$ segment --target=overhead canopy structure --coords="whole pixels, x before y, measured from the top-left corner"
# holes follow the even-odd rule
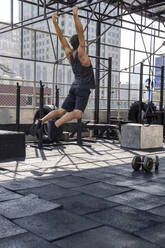
[[[164,26],[165,18],[165,0],[102,0],[104,1],[98,0],[85,0],[87,1],[81,0],[19,0],[21,5],[20,11],[21,21],[13,25],[13,18],[14,14],[13,5],[13,0],[11,0],[11,25],[9,26],[3,27],[3,29],[0,29],[0,33],[6,32],[14,28],[17,28],[29,25],[34,23],[39,22],[47,18],[47,19],[51,18],[50,14],[54,12],[58,11],[59,14],[70,13],[72,9],[71,7],[76,4],[82,9],[88,12],[88,13],[92,11],[92,7],[103,2],[107,3],[98,10],[96,7],[94,11],[93,19],[98,20],[102,22],[108,21],[110,19],[116,19],[123,22],[123,18],[126,16],[134,14],[134,13],[139,15],[143,18],[150,18],[153,22],[156,21],[162,23]],[[31,5],[36,6],[37,10],[37,14],[32,18],[28,19],[24,19],[23,7],[25,3]],[[117,10],[115,16],[113,11],[109,7],[110,6],[114,6]],[[136,20],[131,23],[136,24]],[[157,27],[158,32],[160,28],[161,27]],[[138,27],[141,24],[137,23]],[[145,25],[143,22],[143,29]],[[41,9],[45,10],[41,12]],[[121,25],[122,28],[122,22]]]
[[[117,6],[128,10],[129,13],[136,13],[145,16],[149,17],[147,18],[155,19],[159,20],[163,22],[165,21],[165,1],[163,0],[124,0],[126,1],[120,0],[104,0],[103,2]],[[40,0],[40,2],[43,6],[45,4],[48,8],[54,4],[59,3],[69,6],[71,6],[75,4],[78,4],[79,1],[75,0]],[[90,4],[95,1],[89,0],[85,1],[90,5]],[[22,0],[24,1],[26,0]]]
[[[122,8],[126,8],[130,13],[136,13],[147,17],[152,19],[156,19],[162,22],[164,22],[165,20],[165,1],[163,0],[133,0],[135,1],[129,0],[124,0],[126,1],[119,0],[121,1],[114,1],[114,4],[115,2],[119,2],[117,4],[122,4],[120,5],[124,7]]]
[[[111,20],[117,20],[113,23],[122,28],[124,22],[128,22],[123,18],[126,16],[130,16],[135,13],[141,16],[141,18],[150,18],[152,21],[152,23],[156,21],[164,25],[165,19],[165,0],[119,0],[66,0],[18,0],[20,3],[20,20],[18,23],[14,23],[14,0],[10,0],[11,2],[11,23],[7,24],[0,28],[0,34],[16,29],[20,28],[51,18],[51,14],[54,12],[58,12],[60,14],[71,13],[72,9],[72,6],[77,5],[88,13],[92,12],[93,14],[91,20],[98,21],[107,24]],[[24,4],[34,5],[37,8],[36,15],[31,18],[24,17]],[[146,28],[150,28],[151,24],[147,25],[141,21],[141,23],[136,23],[136,20],[132,19],[131,23],[129,20],[129,23],[136,25],[144,31]],[[158,31],[164,32],[159,25],[154,29]],[[101,3],[104,2],[104,6],[99,7],[99,10],[94,6],[103,4]],[[116,14],[114,16],[114,10],[117,9]],[[165,37],[162,37],[158,33],[158,37],[163,38]],[[113,5],[113,10],[109,7]],[[85,15],[81,17],[86,18]]]

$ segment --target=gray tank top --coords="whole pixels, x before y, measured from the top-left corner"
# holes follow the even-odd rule
[[[70,58],[71,64],[73,72],[75,76],[75,80],[74,83],[78,84],[80,88],[95,89],[95,81],[93,69],[92,64],[88,67],[83,66],[79,60],[78,55],[78,51],[75,56],[74,58],[72,54],[71,53]]]

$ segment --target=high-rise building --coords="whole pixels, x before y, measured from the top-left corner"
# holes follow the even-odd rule
[[[0,54],[2,55],[0,59],[0,65],[1,63],[4,67],[9,69],[12,73],[11,74],[7,72],[8,70],[4,70],[0,69],[0,75],[8,75],[8,77],[9,79],[18,76],[17,74],[18,68],[18,63],[15,63],[15,60],[9,59],[4,56],[17,57],[19,56],[20,47],[19,49],[19,35],[18,30],[12,30],[14,31],[3,33],[1,34],[0,43]],[[5,25],[1,24],[0,27],[2,27]],[[13,73],[15,72],[15,74]]]
[[[155,87],[159,89],[160,89],[161,83],[161,66],[165,65],[165,57],[164,55],[162,56],[156,57],[155,60]]]

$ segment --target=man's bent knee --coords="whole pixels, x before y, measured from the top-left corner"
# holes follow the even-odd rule
[[[73,112],[74,114],[76,119],[80,119],[82,116],[82,111],[80,110],[74,110]]]
[[[66,110],[61,108],[62,109],[55,110],[58,111],[58,116],[60,116],[64,115],[67,111]]]

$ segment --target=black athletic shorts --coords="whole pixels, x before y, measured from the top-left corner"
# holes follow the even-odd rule
[[[75,84],[72,84],[71,88],[70,88],[68,96],[67,96],[62,105],[62,108],[69,112],[73,111],[75,109],[81,110],[83,113],[87,105],[90,93],[90,89],[81,89],[79,85]]]

